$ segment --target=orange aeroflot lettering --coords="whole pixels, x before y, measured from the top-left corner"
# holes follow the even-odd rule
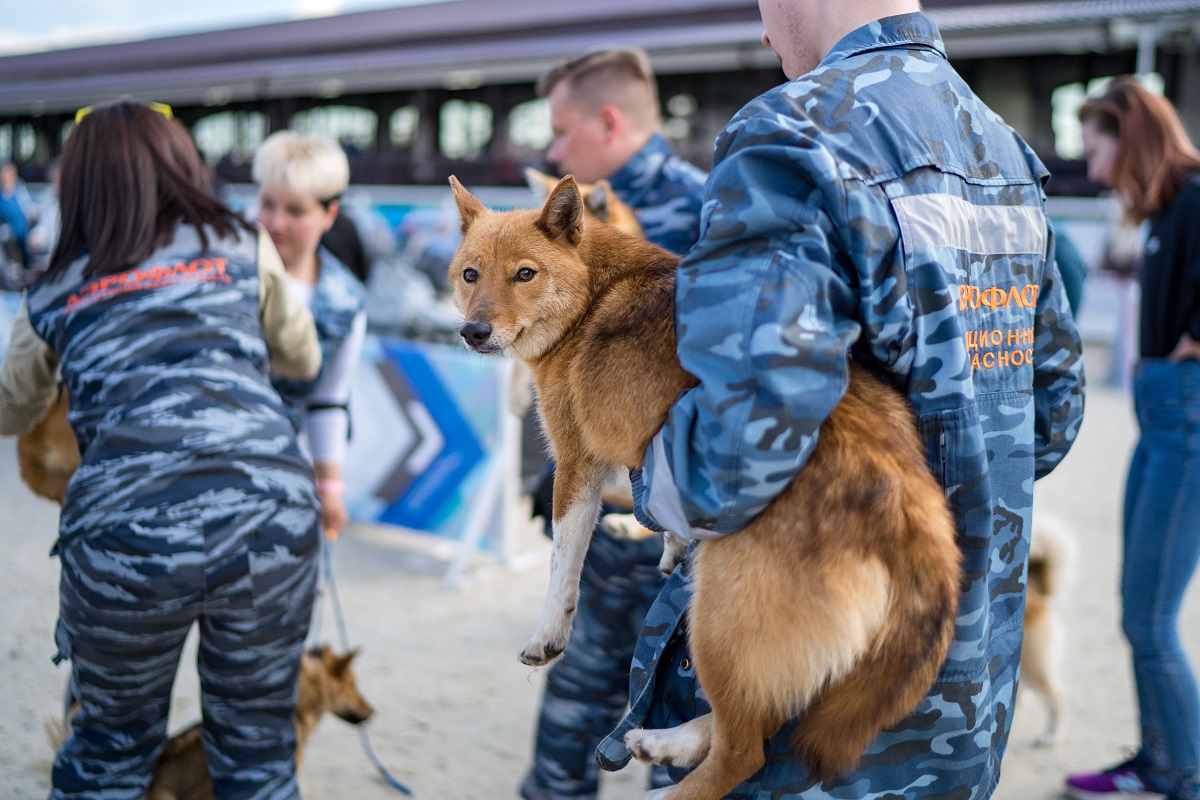
[[[1035,308],[1040,287],[1032,284],[1022,287],[1013,286],[1006,290],[998,287],[992,287],[983,289],[967,284],[959,284],[959,310],[977,310],[981,307],[991,309],[1005,308],[1012,304],[1022,308]]]
[[[85,284],[68,297],[66,309],[70,310],[124,293],[148,290],[164,286],[185,283],[228,283],[232,280],[225,270],[229,259],[222,257],[197,258],[189,262],[178,262],[171,264],[153,264],[120,273],[102,276]]]

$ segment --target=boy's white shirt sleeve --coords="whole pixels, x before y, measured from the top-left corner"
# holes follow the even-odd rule
[[[305,430],[312,459],[315,463],[330,464],[341,464],[345,458],[349,428],[349,417],[346,405],[349,401],[355,368],[361,355],[366,333],[366,312],[359,312],[354,319],[349,332],[325,368],[320,380],[309,398],[309,403],[315,405],[342,406],[337,408],[324,408],[311,411],[305,421]]]

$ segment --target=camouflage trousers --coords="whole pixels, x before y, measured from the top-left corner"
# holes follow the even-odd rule
[[[562,659],[549,670],[541,705],[533,764],[520,789],[525,800],[557,800],[561,798],[596,798],[599,769],[593,756],[598,742],[621,720],[627,706],[630,664],[642,622],[665,580],[657,569],[663,550],[661,537],[639,542],[617,540],[597,528],[592,540],[582,573],[579,609],[569,643]],[[652,786],[665,786],[670,784],[664,770],[656,769],[650,778]]]
[[[299,797],[294,768],[295,734],[293,716],[301,652],[310,622],[317,578],[319,516],[315,508],[246,497],[242,503],[200,516],[129,522],[84,536],[61,546],[60,616],[56,636],[60,657],[71,661],[68,695],[80,705],[54,761],[51,799],[141,800],[167,732],[171,690],[184,641],[193,623],[199,625],[198,665],[204,721],[204,745],[216,796],[228,800],[291,800]]]

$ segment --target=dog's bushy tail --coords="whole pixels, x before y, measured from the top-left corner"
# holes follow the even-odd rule
[[[815,777],[827,782],[854,769],[867,745],[885,728],[900,721],[912,711],[933,685],[953,638],[960,586],[961,556],[955,542],[955,526],[940,487],[930,474],[915,480],[915,490],[905,506],[906,527],[895,547],[896,557],[890,565],[891,599],[885,621],[872,647],[846,678],[822,691],[801,716],[792,740],[799,757]]]
[[[1043,514],[1036,514],[1032,524],[1028,574],[1028,583],[1036,587],[1048,598],[1058,593],[1069,572],[1075,553],[1074,539],[1065,525],[1055,517]]]

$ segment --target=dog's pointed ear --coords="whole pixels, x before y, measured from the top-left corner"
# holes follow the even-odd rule
[[[611,221],[612,210],[611,203],[612,189],[607,180],[601,180],[596,183],[584,199],[586,208],[595,218],[607,223]]]
[[[486,211],[485,207],[471,194],[461,184],[453,174],[449,179],[460,215],[461,221],[461,233],[465,235],[472,223]]]
[[[347,653],[333,656],[332,663],[330,666],[330,673],[335,676],[341,676],[345,674],[351,663],[359,653],[359,648],[356,647]]]
[[[558,182],[556,178],[531,167],[525,167],[524,174],[527,183],[531,190],[540,198],[545,198]]]
[[[571,245],[578,244],[583,226],[583,202],[576,182],[572,175],[567,175],[559,181],[548,197],[537,222],[538,227],[551,239],[565,238]]]

